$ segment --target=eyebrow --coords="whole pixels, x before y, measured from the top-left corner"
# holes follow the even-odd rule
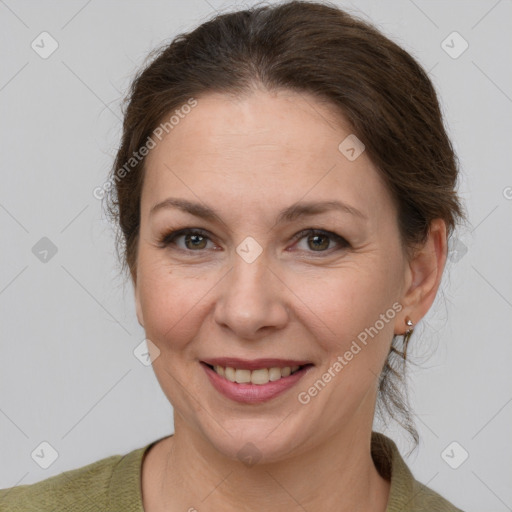
[[[360,218],[364,220],[368,220],[367,216],[355,207],[338,200],[321,202],[297,202],[279,212],[276,223],[290,222],[301,216],[309,216],[318,214],[335,209],[352,215]],[[170,197],[154,205],[151,209],[149,215],[151,216],[161,209],[175,208],[201,218],[208,220],[224,223],[218,214],[212,209],[206,205],[179,198],[174,198]]]

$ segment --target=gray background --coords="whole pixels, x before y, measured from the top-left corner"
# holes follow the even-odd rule
[[[88,1],[65,2],[0,0],[0,45],[3,63],[0,71],[1,167],[0,222],[2,237],[0,276],[1,351],[0,366],[0,488],[32,483],[111,455],[125,453],[172,432],[172,409],[160,389],[150,366],[144,366],[132,353],[145,337],[136,320],[131,285],[123,286],[114,256],[113,233],[91,191],[104,183],[119,140],[121,121],[120,101],[135,71],[150,49],[237,3],[210,0],[143,2]],[[365,1],[336,3],[369,20],[416,57],[429,72],[440,95],[448,128],[462,165],[460,191],[468,210],[471,226],[458,232],[436,302],[414,333],[412,354],[420,364],[410,372],[410,396],[422,443],[407,460],[415,477],[467,511],[512,511],[511,442],[512,397],[511,374],[512,288],[511,255],[512,183],[510,168],[512,74],[510,64],[512,6],[510,1]],[[459,58],[450,57],[440,44],[455,30],[470,44]],[[30,46],[46,30],[60,45],[53,54],[44,60]],[[402,430],[392,423],[387,427],[375,425],[395,440],[404,455],[410,447]],[[455,441],[459,444],[448,454],[457,462],[466,450],[470,457],[455,470],[447,464],[445,448]],[[39,466],[51,451],[40,444],[46,440],[59,454],[46,470]],[[52,241],[58,252],[44,256],[40,251],[43,236]],[[453,37],[447,40],[455,52],[463,44]]]

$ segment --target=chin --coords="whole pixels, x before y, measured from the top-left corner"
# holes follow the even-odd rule
[[[300,433],[292,431],[290,424],[286,426],[286,422],[279,418],[279,422],[257,421],[249,420],[231,421],[229,425],[223,424],[221,428],[217,423],[213,430],[203,431],[203,434],[215,450],[227,458],[233,460],[238,460],[248,467],[258,464],[273,463],[284,460],[289,457],[291,452],[302,442],[299,438]]]

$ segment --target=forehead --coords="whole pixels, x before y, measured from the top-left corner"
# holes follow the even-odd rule
[[[219,94],[212,94],[197,98],[197,105],[170,130],[147,156],[143,196],[143,209],[147,213],[154,203],[164,200],[166,196],[182,194],[209,204],[240,201],[247,207],[251,205],[258,209],[286,206],[304,197],[309,200],[332,199],[338,198],[353,204],[369,215],[390,206],[390,198],[380,176],[364,152],[352,162],[338,149],[341,142],[351,134],[350,126],[332,106],[307,94],[285,91],[273,92],[257,91],[241,98]]]
[[[197,105],[188,114],[183,116],[158,146],[148,157],[149,162],[174,150],[174,159],[192,159],[197,156],[204,155],[221,160],[236,157],[242,158],[249,152],[259,153],[267,157],[280,155],[290,160],[298,160],[307,155],[309,159],[316,159],[327,150],[331,155],[337,148],[337,140],[343,133],[350,134],[348,124],[339,115],[335,115],[333,108],[306,94],[286,90],[271,92],[257,90],[242,97],[215,93],[197,98]],[[193,153],[178,150],[183,147],[196,149]]]

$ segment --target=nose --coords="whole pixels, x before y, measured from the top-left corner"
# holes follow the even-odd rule
[[[240,339],[248,339],[255,340],[262,336],[266,336],[273,330],[280,330],[287,324],[289,317],[286,301],[287,293],[287,287],[276,271],[270,269],[265,258],[261,254],[252,264],[245,261],[236,254],[233,267],[222,281],[215,307],[214,318],[217,324],[232,331],[233,335]]]

